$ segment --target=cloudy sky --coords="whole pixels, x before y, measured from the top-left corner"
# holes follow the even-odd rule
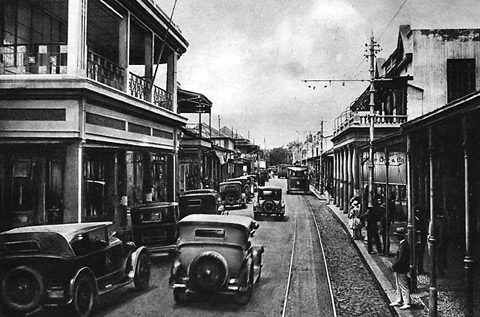
[[[178,0],[173,18],[189,43],[188,51],[180,58],[178,66],[178,79],[183,89],[200,92],[212,101],[212,127],[218,127],[218,115],[221,120],[221,125],[231,127],[257,144],[271,148],[279,147],[297,139],[304,140],[306,131],[314,131],[319,129],[321,121],[325,121],[325,135],[331,134],[334,120],[367,87],[368,83],[313,83],[305,84],[302,79],[368,79],[368,64],[364,56],[365,46],[372,32],[383,50],[379,53],[378,57],[388,57],[395,49],[399,25],[410,24],[412,28],[480,28],[480,0],[385,0]],[[175,0],[156,0],[169,17]]]

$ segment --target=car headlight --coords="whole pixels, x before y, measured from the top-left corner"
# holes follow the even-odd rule
[[[244,193],[242,193],[241,196],[242,198],[246,198],[246,194]]]
[[[171,275],[177,277],[181,277],[186,275],[186,271],[183,269],[181,261],[178,259],[176,259],[173,264],[172,267],[171,271]]]

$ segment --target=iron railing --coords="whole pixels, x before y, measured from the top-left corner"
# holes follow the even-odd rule
[[[87,77],[115,88],[124,91],[124,85],[125,69],[103,57],[89,50],[87,57]]]

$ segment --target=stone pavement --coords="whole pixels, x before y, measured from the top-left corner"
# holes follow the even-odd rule
[[[360,240],[352,240],[356,245],[359,252],[367,265],[377,280],[381,288],[390,301],[393,302],[396,300],[396,289],[394,275],[391,265],[397,250],[398,244],[395,237],[392,234],[390,249],[390,257],[381,256],[376,253],[368,254],[366,241]],[[426,316],[427,312],[427,308],[421,298],[425,294],[419,293],[412,293],[412,308],[408,310],[401,310],[396,307],[395,311],[399,317],[415,317]],[[352,234],[352,230],[348,228],[348,219],[346,214],[336,206],[333,204],[329,203],[328,206],[332,212],[343,225],[346,232],[351,236]],[[327,200],[325,196],[312,188],[311,187],[312,192],[320,199]],[[362,235],[366,238],[366,230],[362,228]]]

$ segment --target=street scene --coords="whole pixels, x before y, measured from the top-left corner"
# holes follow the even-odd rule
[[[346,316],[480,317],[480,141],[480,21],[478,0],[388,0],[381,2],[370,0],[243,0],[1,0],[0,99],[0,316]]]

